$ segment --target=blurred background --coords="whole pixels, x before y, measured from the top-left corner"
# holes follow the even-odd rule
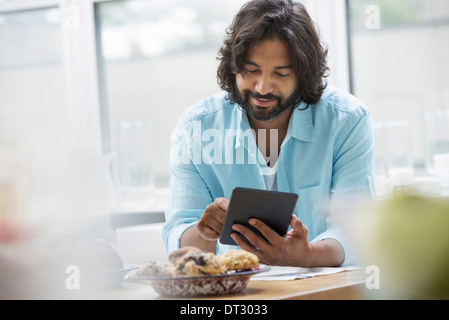
[[[148,121],[152,136],[148,146],[151,150],[151,183],[158,191],[167,188],[169,183],[168,169],[170,134],[183,110],[200,100],[219,91],[216,81],[217,55],[228,25],[245,0],[214,1],[198,0],[132,0],[98,1],[0,0],[0,144],[3,157],[19,157],[28,170],[26,176],[31,212],[39,215],[44,211],[58,211],[65,202],[52,198],[53,190],[67,190],[70,195],[72,188],[60,175],[68,175],[66,165],[72,166],[70,160],[78,157],[110,164],[115,197],[120,189],[120,173],[118,169],[118,133],[119,121]],[[372,110],[373,121],[380,124],[391,122],[408,122],[411,127],[411,152],[414,166],[419,169],[425,166],[425,148],[423,112],[449,108],[449,62],[446,58],[449,53],[449,2],[442,0],[364,0],[334,1],[304,1],[320,30],[323,40],[330,47],[331,84],[352,92]],[[78,180],[85,176],[93,183],[91,175],[78,158]],[[101,181],[97,181],[98,188],[104,188]],[[379,166],[379,176],[385,169]]]
[[[161,223],[168,199],[170,135],[183,110],[200,100],[219,91],[216,79],[217,55],[227,28],[244,0],[0,0],[0,221],[18,217],[45,225],[65,224],[69,221],[103,216],[108,222],[111,214],[116,214],[120,228],[130,223],[119,214],[131,214],[143,224],[150,222]],[[449,0],[308,0],[303,2],[318,26],[324,42],[329,46],[330,83],[354,94],[371,109],[376,133],[376,174],[379,197],[388,197],[392,187],[415,184],[440,191],[444,186],[441,176],[449,177],[449,140],[444,112],[449,109]],[[436,113],[441,123],[425,122],[424,113]],[[441,132],[430,134],[427,129],[441,127]],[[394,149],[396,159],[389,159]],[[149,213],[145,217],[135,213]]]

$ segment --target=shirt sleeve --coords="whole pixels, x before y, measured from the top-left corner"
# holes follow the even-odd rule
[[[196,166],[192,160],[191,153],[193,142],[191,141],[192,135],[187,125],[185,129],[176,129],[172,135],[172,141],[170,163],[169,168],[171,176],[170,185],[170,196],[169,205],[165,213],[166,220],[162,234],[166,251],[169,253],[180,247],[180,240],[184,232],[198,222],[207,205],[213,202],[212,197]]]
[[[365,203],[373,200],[375,196],[374,175],[374,142],[371,119],[369,112],[359,119],[351,118],[349,123],[342,124],[342,131],[338,136],[335,143],[332,181],[330,199],[330,208],[332,209],[327,220],[327,230],[318,236],[312,241],[316,242],[331,238],[336,240],[343,246],[345,253],[345,259],[342,265],[352,265],[357,264],[356,257],[354,251],[341,223],[347,216],[343,217],[343,211],[348,212],[356,208],[357,204]]]

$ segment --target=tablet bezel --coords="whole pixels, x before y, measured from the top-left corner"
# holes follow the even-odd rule
[[[294,193],[290,193],[238,187],[235,187],[232,192],[229,205],[219,240],[220,244],[233,245],[237,245],[231,237],[231,234],[237,232],[232,229],[233,224],[241,224],[252,230],[257,234],[263,237],[258,230],[247,223],[250,218],[254,218],[259,219],[282,236],[286,234],[288,230],[290,221],[295,209],[298,199],[298,195]]]

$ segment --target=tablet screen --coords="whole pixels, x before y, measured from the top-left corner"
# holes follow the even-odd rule
[[[223,244],[236,245],[230,234],[237,231],[233,231],[232,227],[236,223],[244,225],[253,230],[256,234],[261,235],[256,229],[249,225],[248,220],[251,218],[259,219],[270,227],[280,235],[282,236],[286,234],[288,230],[290,221],[293,214],[298,199],[298,195],[294,193],[289,193],[254,189],[242,188],[235,188],[232,193],[228,209],[223,226],[219,242]]]

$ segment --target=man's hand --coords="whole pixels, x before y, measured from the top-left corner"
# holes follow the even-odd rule
[[[224,221],[227,209],[229,204],[229,200],[225,198],[217,198],[213,203],[207,206],[199,221],[197,225],[197,229],[203,239],[210,241],[215,241],[219,239]]]
[[[266,240],[261,237],[257,236],[254,232],[242,225],[237,224],[233,226],[234,230],[242,234],[254,247],[252,247],[240,237],[237,233],[233,233],[231,236],[238,245],[243,249],[257,255],[262,263],[270,265],[297,266],[303,264],[310,259],[311,248],[307,238],[308,234],[308,230],[296,216],[292,216],[290,223],[292,230],[282,237],[261,221],[257,219],[250,219],[249,224],[260,231]]]
[[[317,243],[310,243],[308,240],[308,229],[296,216],[292,216],[290,223],[291,229],[285,236],[281,236],[261,221],[256,219],[250,219],[248,223],[261,232],[266,239],[257,235],[247,227],[237,224],[233,225],[233,229],[238,232],[230,235],[241,248],[258,256],[261,263],[269,265],[284,266],[309,267],[333,267],[341,265],[344,259],[344,251],[339,242],[333,239],[326,239]],[[253,246],[250,245],[237,234],[241,233]]]

